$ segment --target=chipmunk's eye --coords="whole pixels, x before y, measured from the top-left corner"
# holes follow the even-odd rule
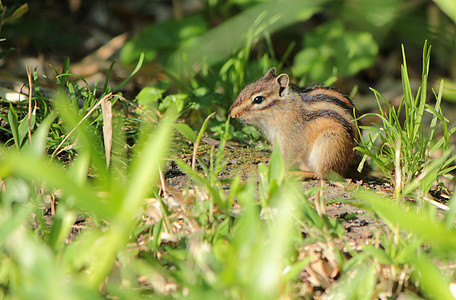
[[[261,104],[265,99],[265,97],[260,95],[259,96],[255,96],[252,101],[255,104]]]

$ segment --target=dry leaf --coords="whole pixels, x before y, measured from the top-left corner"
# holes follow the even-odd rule
[[[104,97],[101,101],[101,105],[103,121],[103,135],[105,151],[106,162],[106,166],[109,167],[110,163],[111,154],[112,146],[112,137],[113,133],[112,124],[112,102],[110,101],[110,97]]]

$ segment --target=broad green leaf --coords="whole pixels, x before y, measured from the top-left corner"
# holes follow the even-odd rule
[[[18,129],[19,137],[19,141],[20,145],[23,145],[24,143],[24,139],[27,138],[29,126],[28,113],[19,123]],[[32,115],[30,121],[30,126],[31,131],[32,131],[35,124],[35,120],[36,118],[35,114],[32,113]]]
[[[210,66],[225,60],[235,52],[247,44],[263,35],[266,32],[274,32],[292,24],[309,19],[316,13],[322,10],[326,0],[319,1],[303,0],[289,0],[285,1],[270,1],[258,4],[244,11],[218,26],[195,38],[189,40],[173,53],[167,62],[167,69],[172,71],[178,77],[185,76],[196,73],[202,69],[203,65]]]
[[[142,52],[145,62],[150,62],[157,59],[162,62],[166,62],[169,56],[177,49],[192,39],[206,31],[208,27],[203,17],[199,15],[194,15],[179,19],[169,19],[165,21],[157,23],[153,23],[145,27],[132,39],[126,42],[120,53],[120,59],[122,64],[131,64],[138,60]]]
[[[173,94],[171,95],[167,95],[159,105],[159,110],[162,111],[166,110],[167,108],[171,106],[175,106],[176,107],[178,112],[181,112],[183,109],[185,104],[185,100],[189,97],[185,94]]]
[[[144,105],[155,103],[162,99],[162,96],[166,91],[169,87],[170,84],[169,81],[159,81],[153,86],[144,87],[138,94],[135,99],[137,99],[139,104]]]
[[[434,0],[434,2],[438,5],[440,9],[444,12],[456,23],[456,2],[452,0]]]
[[[184,123],[177,123],[174,125],[177,131],[188,140],[194,143],[195,142],[197,137],[195,133],[191,127],[188,124]]]
[[[6,18],[1,21],[2,25],[15,20],[19,18],[28,12],[28,4],[26,3],[24,4],[21,5],[21,6],[14,10],[14,12]]]
[[[369,67],[374,64],[378,51],[378,47],[370,32],[346,30],[341,21],[334,21],[325,23],[314,31],[309,32],[305,35],[304,44],[305,48],[296,55],[293,66],[293,74],[296,76],[307,76],[311,82],[323,82],[335,74],[342,77],[354,75],[360,71]],[[328,65],[332,66],[329,69]]]

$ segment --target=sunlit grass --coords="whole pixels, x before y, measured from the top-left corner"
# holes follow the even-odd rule
[[[382,123],[360,127],[370,134],[361,138],[360,147],[355,148],[365,155],[364,160],[369,157],[374,165],[380,169],[383,174],[396,188],[396,196],[399,197],[401,192],[407,194],[419,188],[422,195],[428,192],[435,180],[444,188],[443,184],[440,180],[441,176],[453,177],[449,173],[456,168],[453,164],[456,158],[450,145],[450,136],[456,131],[456,127],[449,129],[447,125],[448,121],[443,114],[441,107],[443,83],[441,83],[439,91],[435,94],[435,105],[427,104],[427,86],[429,71],[431,47],[425,43],[423,51],[423,63],[421,87],[417,91],[415,97],[413,95],[408,74],[405,53],[403,48],[403,64],[401,70],[403,89],[403,97],[399,107],[392,107],[388,102],[379,92],[373,89],[378,105],[379,113],[368,113],[361,117],[374,116]],[[426,118],[425,113],[430,117],[430,121]],[[410,189],[410,185],[414,186],[414,189]],[[442,152],[439,157],[437,152]]]
[[[165,108],[157,104],[166,97],[148,99],[146,91],[141,97],[144,105],[135,110],[137,138],[128,150],[113,149],[111,164],[107,158],[106,127],[110,121],[97,105],[109,92],[98,96],[86,86],[83,95],[90,97],[91,106],[80,109],[74,102],[77,98],[68,81],[61,81],[62,93],[48,107],[48,114],[37,116],[31,140],[11,111],[11,126],[17,126],[17,132],[4,148],[0,162],[2,184],[0,207],[0,295],[5,298],[25,299],[180,298],[276,299],[281,298],[311,298],[321,292],[334,299],[360,299],[375,297],[396,297],[403,291],[422,294],[430,298],[451,299],[449,284],[455,278],[452,272],[445,272],[434,265],[434,261],[449,268],[456,255],[456,233],[454,229],[456,197],[452,196],[446,213],[437,213],[435,208],[424,204],[419,207],[365,190],[361,187],[355,188],[351,203],[371,212],[373,218],[381,224],[364,242],[368,245],[352,245],[341,221],[316,212],[312,202],[320,187],[304,191],[298,180],[287,172],[279,152],[275,148],[268,164],[258,164],[256,175],[245,181],[239,176],[223,177],[231,157],[226,156],[225,146],[232,130],[227,119],[221,126],[220,142],[203,153],[200,144],[214,114],[207,115],[196,133],[178,117],[184,106],[171,99]],[[437,92],[437,105],[431,106],[423,102],[424,96],[411,97],[405,64],[403,70],[404,94],[403,107],[379,113],[383,126],[371,127],[385,145],[381,147],[368,138],[360,149],[375,161],[394,166],[398,158],[401,175],[399,196],[415,197],[415,190],[425,194],[451,162],[448,136],[454,131],[446,129]],[[164,178],[165,162],[173,161],[189,179],[182,191],[166,185]],[[128,144],[123,131],[129,119],[116,116],[114,110],[112,124],[113,148]],[[173,139],[178,136],[194,147],[191,157],[183,158],[168,153]],[[64,163],[51,153],[66,136],[63,149],[71,152]],[[406,152],[388,151],[389,147],[406,147],[412,137],[420,143],[411,146],[415,156],[409,157]],[[426,111],[431,113],[431,133],[424,132],[421,120]],[[429,52],[425,46],[423,82],[427,79]],[[397,117],[401,109],[407,111],[408,118],[403,125]],[[445,150],[440,158],[432,160],[429,156],[438,149]],[[444,137],[434,142],[439,126],[443,129]],[[396,173],[386,173],[386,177],[394,181]]]

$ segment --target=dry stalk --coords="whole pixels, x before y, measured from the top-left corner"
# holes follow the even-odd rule
[[[32,138],[31,127],[32,107],[32,94],[33,86],[32,77],[29,65],[26,65],[26,69],[29,85],[29,94],[28,113],[28,130],[29,140],[31,143]]]
[[[395,198],[398,202],[401,198],[401,188],[402,176],[400,160],[401,153],[400,150],[401,146],[401,142],[399,138],[396,144],[395,155]]]
[[[111,102],[109,97],[104,97],[101,101],[101,105],[103,121],[103,135],[105,151],[106,165],[107,168],[109,168],[111,156],[112,146],[112,138],[113,134],[112,121],[112,102]]]

